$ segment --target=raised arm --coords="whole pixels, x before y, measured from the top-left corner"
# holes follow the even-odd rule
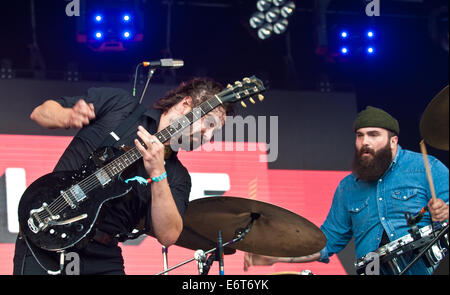
[[[62,106],[57,102],[53,100],[48,100],[34,109],[30,116],[30,118],[41,126],[48,129],[65,128],[81,128],[86,125],[95,118],[94,108],[93,104],[88,104],[82,98],[71,108],[66,108]]]

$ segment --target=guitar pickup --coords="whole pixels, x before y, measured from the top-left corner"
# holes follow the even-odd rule
[[[97,179],[103,187],[108,183],[112,180],[111,179],[105,170],[101,169],[95,173],[95,175]]]

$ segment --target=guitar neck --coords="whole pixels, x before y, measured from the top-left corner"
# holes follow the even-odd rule
[[[223,103],[217,95],[212,98],[204,102],[185,115],[180,117],[167,127],[158,132],[154,136],[163,144],[170,140],[174,136],[216,108]],[[119,174],[134,163],[139,160],[142,156],[139,150],[135,147],[134,147],[114,160],[103,168],[108,175],[111,178]]]

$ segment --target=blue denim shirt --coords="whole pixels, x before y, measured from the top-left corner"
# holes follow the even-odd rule
[[[410,228],[406,223],[405,212],[415,214],[428,204],[431,194],[422,154],[406,150],[398,146],[397,154],[387,171],[377,182],[367,182],[356,179],[354,175],[350,174],[341,181],[335,192],[331,208],[325,221],[321,228],[327,239],[327,243],[321,254],[319,261],[328,263],[330,256],[342,250],[348,243],[353,236],[355,242],[356,254],[357,259],[379,248],[384,229],[391,241],[407,235]],[[428,156],[432,176],[436,193],[436,197],[441,199],[448,204],[449,196],[449,169],[433,156]],[[428,211],[418,225],[419,228],[430,224],[432,219]]]

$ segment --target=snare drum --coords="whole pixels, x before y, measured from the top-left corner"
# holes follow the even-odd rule
[[[447,224],[432,227],[431,225],[419,229],[419,237],[415,239],[411,234],[406,235],[381,247],[358,260],[355,264],[357,274],[366,274],[368,267],[373,265],[375,259],[378,259],[380,274],[389,275],[399,275],[408,265],[421,251],[425,247],[442,231]],[[426,268],[434,269],[446,255],[449,245],[448,232],[430,248],[425,253],[415,264],[423,263]]]

